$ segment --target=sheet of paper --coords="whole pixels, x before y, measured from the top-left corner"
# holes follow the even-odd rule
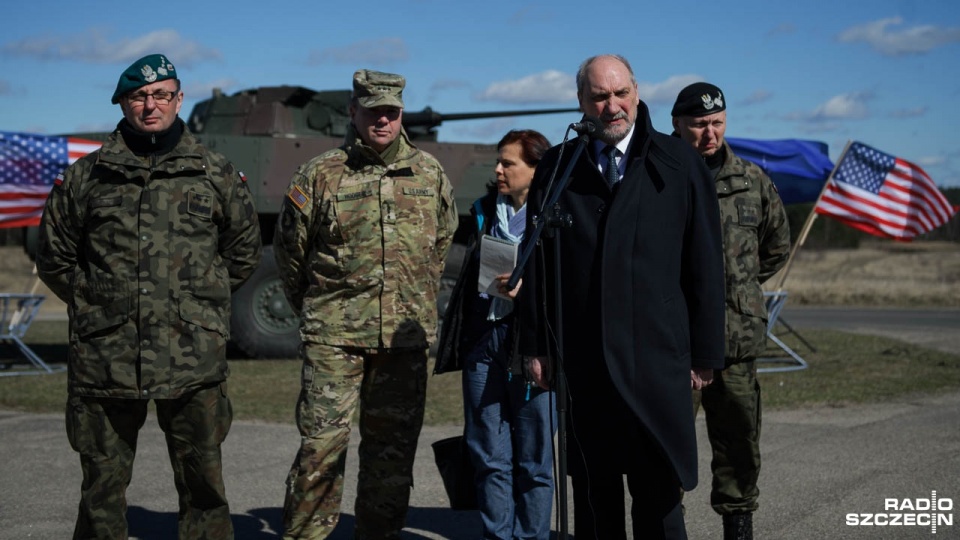
[[[481,240],[480,251],[480,264],[478,286],[478,291],[503,298],[509,298],[499,292],[495,278],[498,275],[512,272],[517,262],[518,245],[489,235],[484,235]]]

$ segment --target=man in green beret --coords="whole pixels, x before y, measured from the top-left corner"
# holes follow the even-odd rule
[[[323,539],[333,531],[339,519],[351,420],[359,404],[359,476],[355,509],[357,539],[395,540],[404,526],[413,480],[413,463],[424,413],[428,346],[436,334],[439,279],[458,221],[451,185],[437,159],[415,147],[402,127],[404,77],[399,75],[359,69],[353,76],[353,95],[349,109],[351,123],[342,146],[309,160],[294,174],[282,205],[273,244],[281,278],[291,307],[301,316],[303,370],[296,419],[301,436],[300,448],[289,473],[283,515],[284,539]]]
[[[124,117],[100,149],[75,162],[56,179],[42,216],[37,263],[39,277],[68,305],[70,337],[66,424],[69,443],[79,453],[83,478],[74,538],[127,538],[125,490],[131,479],[139,431],[146,419],[149,400],[155,401],[157,419],[165,435],[179,501],[178,526],[180,539],[233,539],[233,530],[222,477],[221,447],[233,419],[227,388],[226,340],[229,334],[230,296],[258,267],[261,251],[260,231],[252,196],[243,176],[227,159],[201,145],[178,116],[183,100],[176,68],[165,55],[153,54],[137,60],[121,74],[111,102],[119,104]]]
[[[703,158],[714,179],[720,210],[724,252],[726,311],[725,369],[716,373],[713,384],[701,390],[693,390],[694,416],[702,405],[705,413],[708,436],[713,450],[711,503],[715,511],[723,517],[724,540],[752,540],[752,513],[757,510],[759,492],[757,485],[760,468],[761,395],[756,373],[756,357],[765,349],[767,314],[761,285],[785,265],[790,249],[789,226],[784,206],[772,181],[758,166],[735,155],[724,137],[727,125],[726,98],[719,88],[707,82],[698,82],[688,86],[679,93],[672,111],[674,134],[690,144]]]

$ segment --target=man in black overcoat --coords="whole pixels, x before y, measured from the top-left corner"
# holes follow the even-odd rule
[[[558,201],[560,211],[572,217],[572,225],[555,230],[557,240],[544,236],[525,270],[519,296],[520,349],[529,374],[540,386],[552,386],[552,371],[565,378],[569,390],[567,447],[574,494],[574,527],[577,540],[626,538],[623,480],[625,474],[632,501],[633,538],[687,538],[680,505],[680,490],[689,491],[697,485],[697,454],[690,388],[703,388],[724,364],[724,295],[722,243],[716,192],[704,162],[686,143],[653,130],[646,105],[639,98],[635,76],[627,60],[617,55],[603,55],[586,59],[577,73],[578,99],[586,120],[597,127],[572,170],[570,183]],[[574,151],[575,140],[551,149],[539,165],[530,193],[530,220],[539,212],[552,170],[564,171]],[[560,279],[563,351],[556,348],[556,279]]]

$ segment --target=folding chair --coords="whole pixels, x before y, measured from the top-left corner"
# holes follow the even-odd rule
[[[806,361],[790,347],[774,334],[773,330],[779,319],[782,310],[787,300],[787,291],[777,290],[779,291],[765,291],[766,303],[768,314],[768,321],[766,331],[767,337],[771,340],[788,355],[781,357],[766,357],[758,358],[756,362],[787,364],[768,367],[758,368],[757,371],[761,373],[796,371],[806,369],[808,366]]]
[[[45,299],[45,295],[26,293],[0,293],[0,342],[16,345],[19,350],[30,362],[35,369],[10,371],[6,370],[0,370],[0,376],[7,376],[41,374],[48,374],[63,371],[65,367],[52,367],[47,364],[26,345],[22,339],[36,316],[42,303]]]

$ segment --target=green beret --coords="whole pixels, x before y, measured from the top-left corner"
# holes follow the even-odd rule
[[[405,83],[405,78],[400,75],[362,69],[355,72],[353,79],[353,94],[363,108],[373,108],[381,106],[391,106],[403,108],[402,93]]]
[[[117,104],[123,95],[131,91],[151,83],[168,79],[177,79],[176,71],[173,65],[163,54],[152,54],[139,59],[129,66],[121,75],[111,100],[112,104]]]
[[[687,86],[679,93],[671,113],[672,117],[688,116],[693,117],[701,117],[720,112],[725,110],[724,96],[719,88],[712,84],[704,82],[698,82]]]

